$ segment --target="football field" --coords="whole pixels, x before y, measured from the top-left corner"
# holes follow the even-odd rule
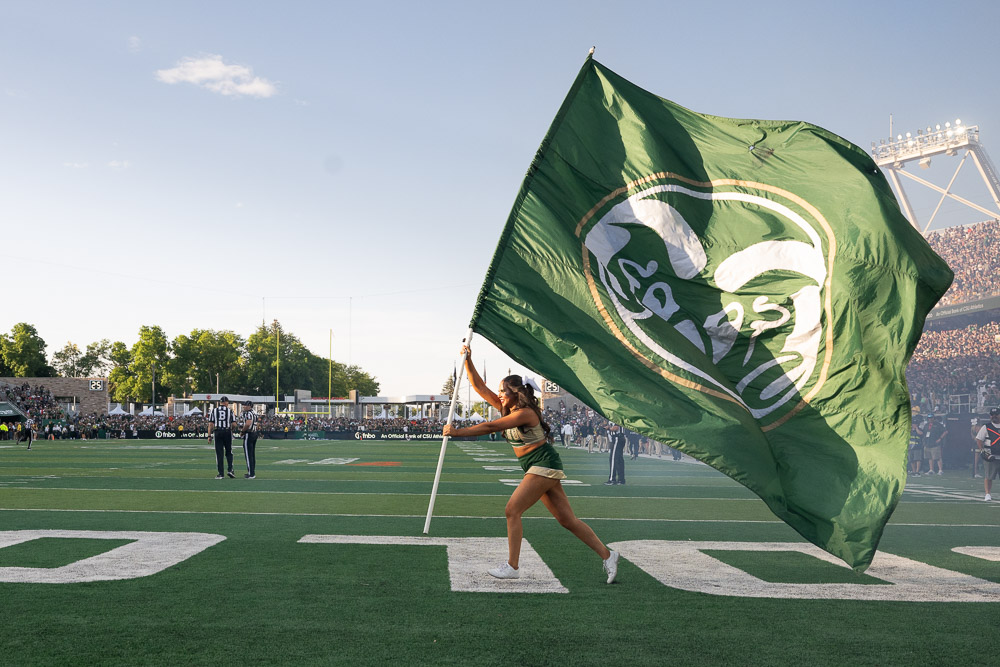
[[[576,513],[622,555],[617,582],[608,586],[598,557],[551,518],[540,503],[526,514],[521,580],[495,581],[484,572],[507,558],[503,507],[521,474],[506,443],[485,440],[450,443],[431,530],[422,533],[440,442],[259,441],[256,480],[246,480],[241,448],[235,447],[237,479],[215,480],[214,452],[205,441],[64,441],[36,443],[32,450],[0,442],[0,665],[350,664],[555,665],[995,665],[1000,654],[996,618],[1000,610],[1000,503],[982,502],[982,483],[966,470],[910,480],[869,572],[858,575],[804,542],[745,488],[693,459],[643,458],[626,464],[627,486],[605,486],[608,456],[559,448],[569,479],[564,485]]]

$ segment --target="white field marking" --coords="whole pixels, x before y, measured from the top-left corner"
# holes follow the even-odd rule
[[[957,500],[980,500],[981,494],[979,492],[965,491],[958,491],[941,487],[934,487],[914,488],[909,486],[904,490],[910,493]]]
[[[500,457],[477,457],[472,460],[479,462],[516,462],[518,458]]]
[[[131,579],[152,575],[189,558],[209,547],[226,539],[223,535],[199,533],[118,531],[24,530],[0,532],[0,548],[44,538],[136,540],[129,544],[119,546],[104,553],[55,568],[0,567],[0,582],[15,583],[71,583]]]
[[[522,470],[519,466],[505,466],[487,465],[483,465],[483,469],[487,471],[500,472],[518,472]]]
[[[150,445],[146,446],[130,445],[113,447],[85,446],[80,446],[79,449],[85,449],[111,451],[128,450],[214,450],[214,445],[196,444],[178,444],[172,445]]]
[[[312,495],[349,496],[358,495],[365,496],[369,495],[390,496],[418,496],[427,497],[429,493],[399,492],[303,491],[264,490],[251,488],[239,489],[143,489],[117,488],[91,488],[63,487],[19,487],[20,490],[67,491],[81,492],[94,491],[107,492],[166,493],[201,493],[216,494],[220,493],[280,495],[300,495],[307,496]],[[438,496],[465,497],[507,497],[506,495],[496,494],[438,493]],[[229,486],[227,483],[219,486]],[[484,482],[475,482],[480,485]]]
[[[155,489],[56,487],[22,487],[17,490],[68,491],[81,491],[163,493],[232,493],[322,495],[363,495],[427,496],[426,493],[392,492],[375,492],[285,491],[254,489]],[[758,498],[667,497],[655,496],[612,496],[616,500],[712,501],[719,502],[763,502]],[[768,523],[781,524],[783,521],[684,519],[636,518],[603,517],[579,517],[591,520],[605,520],[672,522],[723,522]],[[893,523],[889,526],[924,527],[1000,527],[995,524]],[[441,497],[473,497],[478,498],[509,497],[503,494],[463,493],[438,493]],[[607,500],[609,496],[578,494],[574,498]],[[907,502],[906,506],[923,505],[940,505],[936,502]],[[484,484],[480,481],[464,482],[456,481],[448,484]],[[425,484],[427,482],[392,482],[385,480],[378,483],[402,483]],[[165,479],[162,477],[130,477],[127,479]],[[969,504],[985,505],[977,496],[975,500],[970,500]],[[106,479],[103,477],[75,477],[71,479]],[[520,480],[508,479],[508,485],[516,486]],[[268,478],[277,481],[302,481],[297,479],[286,479]],[[16,511],[20,508],[0,508],[0,511]],[[62,479],[57,476],[39,476],[48,479]],[[323,480],[331,482],[356,480]],[[589,486],[584,483],[572,486]]]
[[[275,461],[275,464],[293,464],[306,463],[310,460],[306,459],[287,459],[283,460]]]
[[[446,546],[451,590],[457,592],[544,593],[569,593],[527,541],[522,539],[519,567],[521,576],[517,579],[497,579],[488,574],[489,569],[505,562],[508,556],[507,538],[491,537],[447,538],[379,536],[323,535],[305,535],[298,543],[391,545],[396,546]]]
[[[308,463],[308,465],[344,465],[359,460],[359,458],[328,458]]]
[[[920,602],[1000,602],[1000,584],[955,572],[884,552],[877,552],[866,574],[888,582],[893,585],[873,585],[846,583],[800,584],[767,582],[706,554],[703,550],[766,552],[799,552],[849,570],[845,563],[811,544],[784,542],[750,542],[637,540],[608,544],[609,548],[617,550],[628,560],[665,585],[677,589],[716,595],[741,597],[796,599],[830,599]]]
[[[327,495],[383,495],[406,496],[427,496],[427,493],[391,492],[354,492],[249,490],[223,489],[144,489],[122,488],[87,488],[59,486],[55,487],[19,487],[20,490],[67,491],[93,491],[112,492],[117,491],[163,493],[247,493],[270,494]],[[576,495],[575,498],[630,500],[699,501],[728,502],[762,502],[758,497],[734,498],[705,497],[645,496],[630,496]],[[439,493],[438,496],[471,497],[508,497],[496,494],[468,493]],[[404,483],[427,484],[420,481],[396,482],[389,480],[378,480],[374,483],[397,484]],[[907,524],[893,523],[889,525],[937,526],[948,526],[961,524]],[[483,481],[455,481],[448,484],[473,484],[482,485]],[[352,482],[357,480],[349,479],[324,479],[323,482]],[[73,476],[64,479],[106,479],[105,477],[83,477]],[[164,477],[130,477],[125,479],[145,479],[164,480]],[[907,506],[923,504],[936,505],[941,503],[907,502]],[[975,500],[969,500],[970,504],[986,504],[977,496]],[[287,479],[268,478],[274,481],[303,481],[296,479]],[[48,479],[63,479],[58,476],[43,476]],[[510,484],[520,480],[507,479]],[[188,480],[188,478],[168,478]]]
[[[576,480],[570,479],[564,479],[560,482],[564,485],[570,485],[580,487],[588,487],[592,485]],[[523,478],[516,479],[500,479],[499,481],[504,484],[510,486],[519,486],[519,485]],[[585,497],[583,496],[575,496],[578,497]],[[597,496],[592,496],[596,498]]]
[[[15,512],[108,513],[203,515],[266,516],[374,518],[425,518],[425,514],[414,515],[400,514],[315,513],[283,512],[198,511],[188,510],[135,510],[113,509],[64,509],[42,508],[6,508],[0,507],[0,511]],[[784,525],[781,520],[747,520],[701,519],[629,518],[602,516],[580,516],[580,520],[589,521],[641,522],[662,523]],[[895,527],[973,528],[998,528],[996,524],[890,524]],[[442,519],[505,520],[504,516],[490,515],[435,515]],[[536,520],[553,521],[553,516],[522,516],[522,521]],[[482,497],[508,498],[510,496],[490,494]]]
[[[193,479],[202,480],[206,479],[203,470],[184,468],[172,468],[171,472],[186,472],[199,471],[195,477],[177,477],[128,475],[127,477],[102,475],[98,476],[70,474],[63,477],[51,476],[52,479],[80,480],[85,479],[94,479],[98,480],[117,479],[137,480],[141,479],[156,480],[162,481],[168,479],[189,481]],[[400,480],[396,481],[380,479],[364,480],[365,484],[413,484],[426,487],[426,480]],[[358,478],[337,478],[323,477],[320,481],[329,483],[342,482],[359,482]],[[268,476],[267,481],[300,482],[305,481],[299,478],[285,478]],[[484,485],[485,481],[449,481],[450,485],[473,484]],[[78,490],[71,487],[43,487],[46,489],[67,490]],[[520,471],[521,467],[511,467],[514,472]],[[106,468],[103,470],[126,470],[115,468]],[[42,490],[42,487],[30,487],[35,490]],[[142,489],[115,489],[119,490],[144,490]],[[128,470],[137,470],[130,467]]]
[[[985,560],[995,562],[1000,562],[1000,547],[988,547],[966,546],[964,547],[953,547],[952,551],[958,553]]]

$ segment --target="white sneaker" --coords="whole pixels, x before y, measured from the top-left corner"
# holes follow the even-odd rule
[[[612,550],[611,549],[609,558],[605,559],[603,562],[603,567],[608,576],[607,579],[607,583],[610,584],[614,582],[617,574],[619,556],[619,552]]]
[[[943,473],[942,469],[941,471],[940,469],[937,473],[937,475],[942,475]]]
[[[512,567],[509,563],[505,562],[501,566],[489,570],[488,573],[495,578],[504,579],[515,579],[519,578],[519,570]]]
[[[991,501],[992,499],[992,498],[991,494],[985,494],[984,501]]]

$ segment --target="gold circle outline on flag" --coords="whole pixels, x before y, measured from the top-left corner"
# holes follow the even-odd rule
[[[800,197],[783,189],[766,184],[735,179],[720,179],[707,182],[698,181],[670,172],[659,172],[631,182],[613,191],[604,197],[584,215],[575,228],[577,239],[581,237],[584,228],[591,219],[611,201],[629,192],[654,181],[675,180],[693,186],[712,189],[720,186],[745,187],[775,194],[795,203],[809,213],[820,226],[826,235],[828,244],[827,271],[823,289],[824,293],[823,306],[827,325],[825,329],[825,357],[816,383],[794,407],[772,423],[760,426],[764,432],[780,427],[809,403],[819,392],[827,377],[833,349],[832,322],[832,295],[831,291],[834,259],[836,252],[836,239],[829,224],[815,207]],[[728,401],[747,410],[744,404],[725,393],[674,374],[652,361],[625,338],[603,303],[590,266],[590,253],[585,243],[581,241],[584,274],[596,307],[612,333],[635,358],[648,368],[671,382]]]

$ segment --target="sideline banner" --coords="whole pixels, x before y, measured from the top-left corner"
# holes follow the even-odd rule
[[[440,441],[442,437],[441,433],[434,432],[422,433],[405,433],[401,431],[363,431],[348,430],[344,431],[259,431],[259,439],[266,440],[299,440],[304,439],[327,440],[362,440],[385,441]],[[137,439],[206,439],[207,434],[203,432],[181,432],[146,430],[138,430]],[[452,440],[477,440],[475,437],[452,438]],[[239,439],[238,431],[233,431],[234,442]],[[130,431],[126,433],[127,439],[133,439]]]

